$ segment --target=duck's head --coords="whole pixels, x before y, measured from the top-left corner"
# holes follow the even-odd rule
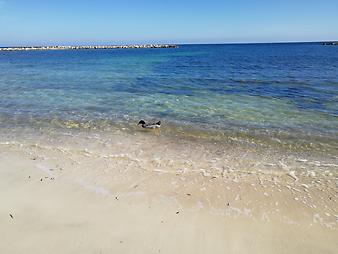
[[[141,125],[146,124],[144,120],[140,120],[138,124],[139,125]]]

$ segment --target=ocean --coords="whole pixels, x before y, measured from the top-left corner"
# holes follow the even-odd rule
[[[237,252],[238,239],[251,239],[250,251],[282,246],[285,253],[295,252],[301,239],[303,249],[296,253],[334,253],[337,248],[338,124],[338,47],[321,45],[317,43],[290,44],[204,45],[181,45],[177,48],[158,49],[66,50],[0,52],[0,176],[3,200],[1,214],[8,218],[6,235],[26,238],[25,228],[29,229],[28,235],[52,233],[69,232],[74,235],[97,229],[98,235],[106,235],[109,243],[115,242],[120,246],[139,246],[139,242],[133,240],[133,235],[142,235],[144,228],[153,230],[156,239],[158,232],[168,231],[172,235],[164,236],[165,246],[171,238],[175,247],[179,236],[201,231],[203,236],[191,237],[194,241],[208,235],[208,245]],[[162,121],[161,128],[153,130],[144,129],[136,124],[142,119],[146,121]],[[159,251],[151,236],[148,241],[154,253]],[[184,222],[188,225],[187,230],[176,227]],[[103,241],[99,251],[109,250]],[[217,239],[216,245],[211,243],[209,239]],[[258,238],[251,238],[259,230]],[[90,218],[100,218],[92,223]],[[161,253],[169,250],[161,247]],[[13,230],[14,221],[17,228]],[[290,238],[298,240],[293,243]]]
[[[333,46],[323,46],[318,43],[287,43],[285,44],[233,44],[211,45],[181,45],[177,48],[163,49],[64,50],[46,51],[26,51],[0,52],[0,127],[3,132],[18,128],[32,128],[87,129],[104,130],[108,132],[111,128],[127,132],[135,132],[137,123],[141,118],[147,121],[161,120],[163,124],[161,131],[162,135],[181,135],[226,140],[240,137],[255,142],[264,142],[307,150],[312,149],[336,155],[338,144],[338,48]]]

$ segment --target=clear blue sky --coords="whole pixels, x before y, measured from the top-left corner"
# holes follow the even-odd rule
[[[223,0],[207,0],[203,1],[193,0],[158,0],[154,1],[148,0],[96,0],[92,1],[86,0],[79,1],[75,0],[0,0],[0,46],[62,44],[112,44],[135,43],[203,43],[303,41],[338,40],[338,0],[282,0],[278,1],[270,0],[235,0],[231,1]]]

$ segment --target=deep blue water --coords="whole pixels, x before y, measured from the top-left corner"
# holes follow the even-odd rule
[[[176,49],[128,49],[106,50],[31,51],[0,52],[0,118],[3,124],[14,119],[31,119],[87,121],[106,120],[113,122],[133,122],[141,118],[150,119],[157,119],[179,125],[191,125],[199,127],[222,130],[246,128],[252,130],[274,130],[337,138],[338,132],[338,46],[324,46],[315,43],[295,44],[199,45],[182,45]]]

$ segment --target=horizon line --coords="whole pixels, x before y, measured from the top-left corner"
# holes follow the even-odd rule
[[[118,44],[120,43],[114,44],[81,44],[44,44],[36,45],[38,44],[32,45],[34,44],[23,46],[0,46],[0,48],[33,47],[43,47],[72,46],[76,47],[77,46],[130,46],[135,45],[139,46],[144,45],[236,45],[257,44],[287,44],[308,43],[313,43],[334,42],[338,42],[338,40],[319,40],[317,41],[281,41],[259,42],[205,42],[197,43],[199,42],[193,43],[184,42],[182,43],[132,43]]]

